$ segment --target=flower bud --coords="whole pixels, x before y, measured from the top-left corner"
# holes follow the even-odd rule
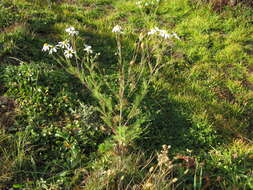
[[[143,32],[141,34],[140,32],[139,39],[141,42],[143,40],[145,36]]]
[[[142,41],[141,46],[141,48],[144,49],[145,45]]]

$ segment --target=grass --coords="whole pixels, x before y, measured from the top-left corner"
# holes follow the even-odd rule
[[[2,0],[0,4],[0,159],[0,189],[144,189],[253,189],[252,114],[253,109],[252,94],[252,68],[253,60],[252,51],[253,45],[252,8],[245,6],[225,7],[218,12],[212,9],[211,5],[197,1],[183,0],[162,0],[152,5],[138,7],[135,1],[91,0],[31,1],[27,0],[13,1]],[[80,47],[85,43],[91,45],[94,52],[100,54],[96,61],[97,67],[84,74],[74,65],[64,66],[63,62],[58,63],[41,50],[44,43],[55,43],[68,38],[65,29],[73,25],[79,32],[76,46]],[[161,29],[177,33],[181,40],[160,41],[156,38],[150,38],[146,41],[138,41],[140,34],[144,34],[156,26]],[[145,67],[130,66],[136,53],[135,65],[145,60],[151,65],[160,61],[163,66],[154,76],[150,76]],[[125,33],[120,37],[123,72],[119,72],[118,43],[112,29],[116,25],[121,25]],[[128,96],[129,83],[123,83],[135,79],[139,72],[143,82],[150,81],[146,89],[141,83],[136,85],[133,96]],[[163,157],[167,162],[161,165],[156,154],[164,144],[173,146]],[[120,124],[128,118],[131,109],[135,109],[136,113],[131,120],[132,128],[121,128]],[[116,93],[125,88],[125,97]],[[127,74],[131,67],[133,76]],[[84,62],[84,68],[89,63]]]

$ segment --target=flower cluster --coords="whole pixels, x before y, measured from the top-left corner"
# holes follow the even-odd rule
[[[168,156],[168,152],[171,147],[172,146],[164,145],[161,147],[163,148],[160,153],[160,154],[157,155],[158,164],[159,166],[166,165],[172,165],[172,162],[170,160]]]
[[[173,38],[173,37],[179,40],[180,40],[179,36],[175,33],[170,34],[165,30],[160,29],[157,27],[156,27],[152,29],[148,32],[148,35],[157,35],[163,37],[165,39]]]
[[[43,46],[42,51],[47,52],[49,52],[50,55],[57,52],[59,50],[57,49],[62,49],[65,57],[68,58],[68,59],[73,57],[76,53],[75,49],[71,46],[70,40],[66,39],[66,40],[58,42],[58,44],[54,46],[54,45],[49,44],[45,43]],[[160,36],[165,39],[173,38],[173,37],[179,40],[181,40],[180,39],[176,33],[169,34],[166,30],[158,29],[160,28],[156,27],[152,29],[146,34],[151,35],[156,35]],[[74,27],[70,27],[64,30],[72,37],[79,34],[79,33]],[[112,32],[115,33],[123,34],[124,33],[122,27],[119,25],[117,25],[113,27]],[[88,45],[84,44],[85,47],[84,50],[87,54],[92,54],[93,52],[92,47]],[[156,2],[159,2],[159,0],[156,0]]]
[[[157,35],[165,39],[175,38],[179,40],[180,40],[179,36],[174,32],[171,34],[170,34],[165,30],[160,29],[157,27],[156,27],[152,29],[146,34],[151,35]],[[122,27],[118,25],[117,25],[113,27],[112,32],[114,33],[118,33],[122,34],[124,33]],[[141,38],[143,38],[144,33],[143,35],[142,33]]]
[[[43,46],[42,51],[46,52],[48,51],[50,55],[57,52],[58,49],[62,49],[64,52],[64,56],[67,58],[72,58],[76,53],[71,46],[68,40],[63,40],[65,41],[57,42],[59,43],[55,46],[45,43]]]
[[[112,32],[115,33],[124,33],[122,31],[122,27],[118,25],[117,25],[113,27]]]
[[[54,46],[46,43],[43,46],[42,51],[46,52],[48,51],[50,55],[57,52],[59,48],[60,49],[63,50],[63,55],[64,53],[65,58],[69,59],[76,55],[76,51],[74,49],[71,45],[70,40],[66,40],[58,42],[58,44]],[[74,27],[70,27],[65,30],[70,36],[74,36],[79,34],[79,33]],[[93,53],[92,47],[88,45],[84,44],[85,47],[84,50],[86,53],[91,54]]]
[[[136,4],[139,8],[143,8],[152,7],[158,5],[160,2],[160,0],[152,0],[146,1],[148,0],[143,0],[141,1],[137,1]]]
[[[76,31],[74,27],[70,27],[64,30],[71,36],[74,36],[79,34],[79,32],[77,30]]]

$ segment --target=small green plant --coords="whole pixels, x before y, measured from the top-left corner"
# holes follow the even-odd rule
[[[21,20],[21,16],[17,7],[11,3],[9,2],[2,2],[1,0],[0,5],[0,30],[3,30],[3,28],[7,27],[13,24],[15,24],[15,22],[17,22]]]
[[[253,186],[252,176],[253,176],[252,164],[253,160],[252,155],[253,157],[253,146],[247,143],[241,139],[238,139],[226,147],[221,147],[210,151],[210,159],[207,159],[205,169],[209,173],[211,179],[216,182],[215,187],[223,189],[236,187],[240,189],[251,189]],[[213,175],[212,172],[210,172],[213,171]]]
[[[22,164],[20,159],[20,167],[25,170],[31,171],[26,173],[27,178],[36,179],[40,177],[44,178],[48,177],[47,172],[52,173],[59,173],[64,170],[68,170],[79,167],[85,161],[89,160],[90,154],[96,151],[98,144],[102,141],[104,137],[98,129],[100,125],[100,121],[94,108],[84,102],[88,97],[83,90],[82,85],[74,78],[62,70],[57,70],[53,67],[43,63],[37,64],[33,63],[29,64],[23,63],[19,67],[11,66],[5,67],[2,76],[4,82],[7,89],[6,94],[13,97],[16,101],[18,106],[17,113],[15,113],[15,122],[5,130],[9,133],[16,133],[17,137],[21,137],[24,132],[29,138],[29,142],[27,139],[27,149],[32,152],[32,160],[25,161],[33,164]],[[77,96],[82,90],[83,98],[80,95],[77,101]],[[55,175],[56,179],[62,177]],[[18,175],[15,169],[14,174]],[[28,152],[23,156],[26,157]]]

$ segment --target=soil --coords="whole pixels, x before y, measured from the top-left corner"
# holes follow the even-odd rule
[[[16,105],[14,100],[11,99],[4,96],[0,96],[0,129],[4,128],[5,129],[9,127],[13,124],[15,117],[15,109]]]

